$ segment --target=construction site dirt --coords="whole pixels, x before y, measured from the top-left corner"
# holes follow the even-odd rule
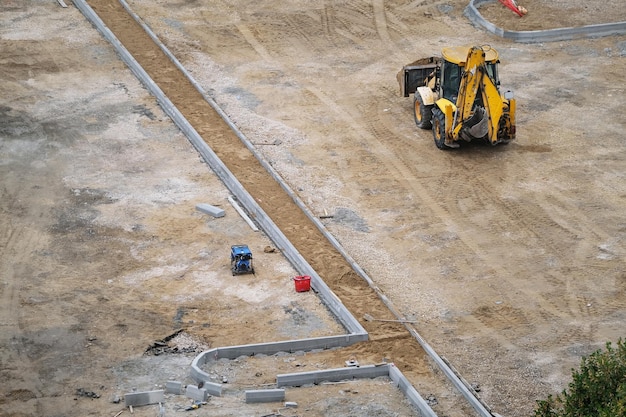
[[[400,2],[224,2],[135,0],[128,3],[294,191],[421,335],[473,386],[492,411],[507,417],[531,416],[536,401],[565,388],[581,357],[624,335],[626,313],[624,140],[625,36],[529,44],[509,42],[472,25],[463,14],[467,1]],[[115,415],[124,409],[124,393],[162,389],[169,379],[190,384],[189,365],[194,356],[207,348],[341,334],[345,332],[313,292],[295,292],[293,278],[298,273],[266,236],[251,229],[228,201],[229,192],[108,44],[69,1],[66,9],[53,0],[29,3],[2,1],[1,45],[0,160],[0,279],[0,416],[58,416]],[[284,409],[282,404],[244,404],[242,392],[250,387],[271,387],[277,373],[341,367],[351,358],[362,364],[394,362],[440,417],[473,415],[473,411],[455,392],[401,324],[368,319],[395,319],[373,291],[330,246],[251,155],[178,72],[159,56],[157,47],[115,0],[88,0],[90,4],[370,334],[370,341],[344,349],[218,362],[210,372],[227,390],[188,415],[417,416],[387,378],[287,389],[287,399],[299,407]],[[518,101],[517,140],[506,146],[473,145],[450,151],[438,151],[429,132],[414,127],[411,99],[400,96],[395,73],[414,59],[439,54],[442,47],[468,43],[493,46],[500,51],[502,84],[515,92]],[[522,3],[529,13],[522,19],[496,2],[485,7],[486,18],[513,31],[626,21],[626,10],[581,1],[549,2],[534,0]],[[231,275],[229,253],[233,244],[247,244],[253,252],[255,274]],[[165,416],[190,405],[183,395],[166,395]],[[200,202],[224,209],[225,217],[214,218],[195,209]],[[157,406],[135,407],[135,416],[155,416]]]

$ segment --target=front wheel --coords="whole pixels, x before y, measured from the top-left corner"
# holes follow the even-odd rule
[[[431,121],[432,119],[432,111],[433,105],[425,105],[422,101],[420,94],[416,91],[414,95],[414,119],[417,126],[422,129],[430,129],[432,125]]]
[[[434,108],[432,112],[433,113],[432,120],[432,130],[435,144],[438,148],[444,150],[448,148],[445,144],[446,135],[445,130],[445,114],[438,108]]]

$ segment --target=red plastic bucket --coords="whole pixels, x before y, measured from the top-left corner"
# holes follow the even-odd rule
[[[305,292],[310,290],[310,276],[297,276],[293,278],[295,284],[295,288],[296,292]]]

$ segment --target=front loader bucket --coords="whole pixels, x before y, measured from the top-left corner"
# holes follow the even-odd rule
[[[409,97],[409,95],[415,93],[416,89],[427,84],[429,75],[435,71],[440,61],[438,57],[431,57],[418,60],[408,65],[404,66],[396,76],[400,87],[400,92],[403,97]]]

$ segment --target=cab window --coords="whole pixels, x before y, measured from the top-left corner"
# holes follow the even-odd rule
[[[442,90],[442,96],[447,99],[453,102],[456,102],[459,90],[461,74],[461,69],[458,65],[445,61],[443,69]]]

